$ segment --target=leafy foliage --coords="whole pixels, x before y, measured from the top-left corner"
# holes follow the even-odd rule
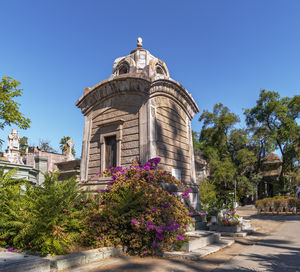
[[[245,110],[247,129],[235,128],[239,122],[239,117],[233,113],[226,107],[220,103],[215,105],[212,112],[204,110],[199,119],[203,123],[199,138],[196,132],[193,133],[193,140],[196,153],[201,155],[209,162],[210,175],[207,180],[215,186],[218,197],[219,206],[230,201],[229,192],[233,192],[235,181],[237,185],[237,197],[241,200],[246,200],[247,196],[254,195],[257,191],[257,186],[262,179],[262,159],[269,153],[279,148],[283,161],[280,176],[280,182],[275,184],[273,188],[275,194],[285,194],[293,191],[297,178],[299,170],[300,148],[300,127],[297,122],[300,112],[300,96],[288,97],[280,98],[280,95],[276,92],[262,90],[258,99],[255,107]]]
[[[0,175],[1,188],[6,188],[1,191],[0,226],[0,240],[3,245],[7,245],[23,249],[28,249],[46,254],[62,254],[67,253],[72,244],[79,239],[81,229],[84,227],[84,223],[81,210],[73,203],[80,203],[83,197],[79,184],[74,177],[64,181],[58,181],[59,172],[51,173],[45,175],[45,181],[43,185],[38,185],[34,186],[25,181],[21,182],[17,182],[12,178],[16,172],[11,171],[3,175],[1,172]]]
[[[34,186],[26,181],[13,179],[16,170],[5,173],[3,168],[0,172],[0,199],[1,203],[0,212],[0,245],[12,248],[24,249],[45,254],[65,254],[78,247],[127,246],[130,253],[143,255],[154,254],[162,250],[180,247],[186,239],[184,235],[187,226],[190,222],[190,215],[194,213],[189,211],[185,205],[187,205],[190,191],[170,174],[156,168],[160,159],[151,159],[144,167],[135,162],[130,168],[124,169],[120,167],[108,169],[105,173],[113,178],[108,189],[88,196],[80,188],[86,182],[78,183],[74,177],[63,181],[58,180],[59,172],[50,173],[45,176],[44,184]],[[181,187],[185,190],[179,195],[172,194],[161,187],[166,184]]]
[[[143,255],[154,254],[159,250],[163,250],[167,249],[180,247],[185,239],[184,234],[186,226],[190,222],[189,211],[182,203],[188,196],[187,192],[179,196],[170,193],[162,188],[161,184],[173,184],[179,187],[185,187],[170,174],[162,170],[156,169],[159,159],[157,158],[151,160],[143,167],[136,162],[128,168],[124,169],[120,167],[107,169],[106,175],[112,175],[112,180],[110,185],[110,189],[96,194],[87,203],[89,210],[87,218],[89,224],[82,236],[84,241],[87,245],[92,244],[97,247],[104,246],[127,246],[130,253]]]
[[[299,212],[300,210],[300,199],[298,198],[293,197],[275,196],[277,197],[270,198],[266,198],[259,200],[256,201],[255,205],[259,212]]]
[[[57,151],[50,145],[50,141],[48,140],[40,139],[39,144],[39,148],[44,151],[49,152],[57,153]]]
[[[279,93],[265,90],[261,90],[260,95],[255,107],[245,110],[246,120],[247,124],[255,136],[263,137],[265,143],[271,146],[277,147],[281,153],[283,161],[283,166],[280,174],[281,190],[286,191],[284,174],[295,169],[299,163],[300,131],[300,127],[297,123],[297,119],[300,115],[300,95],[297,95],[291,98],[287,97],[280,98]]]
[[[0,171],[0,225],[0,245],[4,246],[10,243],[19,232],[23,226],[22,202],[20,200],[22,193],[24,194],[23,188],[26,182],[20,179],[13,179],[13,178],[17,172],[17,168],[6,172],[4,168],[1,168]]]
[[[216,206],[220,207],[225,203],[230,203],[231,199],[229,193],[233,192],[234,188],[234,183],[236,180],[238,190],[237,195],[240,199],[252,193],[254,187],[252,178],[255,172],[254,164],[256,163],[257,159],[252,149],[250,140],[247,131],[243,129],[236,129],[235,126],[239,121],[239,117],[230,112],[228,108],[219,103],[214,106],[213,113],[206,110],[201,114],[199,121],[203,122],[199,140],[199,147],[205,159],[209,162],[210,176],[204,185],[207,187],[209,182],[213,185],[218,196]],[[203,186],[202,191],[207,189]]]
[[[0,82],[0,119],[2,120],[0,123],[0,128],[4,128],[6,125],[10,125],[14,124],[23,129],[29,128],[30,124],[30,119],[24,117],[22,113],[19,110],[20,104],[13,99],[20,96],[21,96],[23,90],[18,88],[20,82],[8,76],[3,76]]]
[[[19,141],[20,146],[19,147],[19,148],[21,155],[24,155],[26,151],[26,148],[29,147],[28,142],[28,137],[24,136],[25,137],[21,137]]]

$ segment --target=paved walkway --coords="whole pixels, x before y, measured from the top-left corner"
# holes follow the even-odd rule
[[[256,216],[252,211],[252,224],[261,228],[261,230],[246,238],[238,238],[235,244],[228,248],[207,257],[200,261],[196,262],[177,260],[170,260],[155,258],[122,257],[109,259],[103,262],[95,263],[69,270],[71,272],[116,272],[120,271],[141,272],[185,272],[208,271],[220,272],[235,271],[278,271],[282,272],[287,271],[300,271],[300,215],[288,216]]]
[[[294,216],[288,217],[286,216],[287,221],[284,222],[278,230],[265,238],[254,242],[255,243],[252,247],[247,248],[238,255],[222,266],[214,271],[218,272],[233,271],[279,271],[277,272],[289,271],[293,272],[300,271],[300,216]],[[277,216],[273,219],[281,220],[282,217]]]

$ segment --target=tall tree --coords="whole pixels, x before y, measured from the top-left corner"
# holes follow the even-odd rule
[[[251,195],[255,191],[256,183],[253,183],[253,173],[254,169],[253,165],[257,162],[254,153],[250,148],[250,142],[247,131],[243,129],[236,129],[235,126],[239,121],[239,117],[233,113],[226,107],[220,103],[215,105],[212,112],[204,110],[199,119],[203,124],[199,139],[200,149],[204,157],[209,162],[209,168],[211,173],[210,180],[214,185],[217,191],[218,199],[221,202],[230,202],[230,197],[229,193],[233,192],[234,188],[234,184],[236,181],[238,190],[237,192],[240,199],[247,195]]]
[[[23,116],[23,114],[19,110],[20,103],[17,102],[13,99],[22,95],[23,90],[17,87],[22,83],[8,76],[3,76],[0,82],[0,127],[2,130],[5,126],[14,124],[22,129],[26,129],[30,127],[31,120]],[[4,140],[0,140],[2,142]]]
[[[250,109],[246,109],[244,113],[246,116],[246,122],[248,126],[256,136],[259,135],[267,145],[272,146],[272,145],[279,149],[283,160],[283,166],[280,175],[281,187],[284,187],[284,174],[294,169],[299,163],[299,158],[297,150],[299,149],[300,143],[300,128],[297,122],[300,112],[300,95],[297,95],[291,98],[289,97],[280,97],[279,93],[272,91],[261,90],[259,98],[257,101],[256,106]]]
[[[40,139],[39,144],[39,148],[44,151],[49,152],[57,153],[57,151],[50,145],[50,141],[48,140]]]
[[[29,147],[28,142],[28,137],[24,136],[20,138],[19,143],[19,145],[20,143],[19,148],[21,155],[24,155],[26,151],[26,148]]]
[[[71,139],[71,137],[69,136],[65,136],[62,138],[61,139],[59,143],[60,144],[60,148],[63,154],[66,154],[68,152],[68,148],[67,141]],[[76,151],[75,150],[73,145],[72,150],[73,151],[71,151],[74,156],[75,156]]]

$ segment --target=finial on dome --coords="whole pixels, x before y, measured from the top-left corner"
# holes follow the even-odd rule
[[[137,42],[137,47],[140,48],[142,47],[142,38],[140,37],[138,37]]]

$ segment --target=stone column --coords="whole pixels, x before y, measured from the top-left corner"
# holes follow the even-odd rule
[[[35,167],[39,172],[37,176],[37,184],[42,184],[44,181],[44,176],[43,174],[47,173],[48,167],[48,159],[45,157],[35,156]]]
[[[88,176],[88,165],[89,155],[90,137],[90,133],[92,125],[92,120],[90,120],[90,118],[86,116],[85,119],[84,132],[83,136],[82,149],[81,159],[80,172],[80,179],[82,180],[86,180]]]
[[[149,138],[148,129],[148,125],[147,121],[148,117],[148,104],[150,103],[146,103],[142,105],[139,111],[139,141],[140,159],[141,163],[145,164],[149,156],[148,142]]]
[[[154,105],[153,106],[150,100],[148,103],[148,111],[147,115],[148,119],[148,156],[147,160],[156,157],[156,142],[157,138],[156,133],[156,109]]]

